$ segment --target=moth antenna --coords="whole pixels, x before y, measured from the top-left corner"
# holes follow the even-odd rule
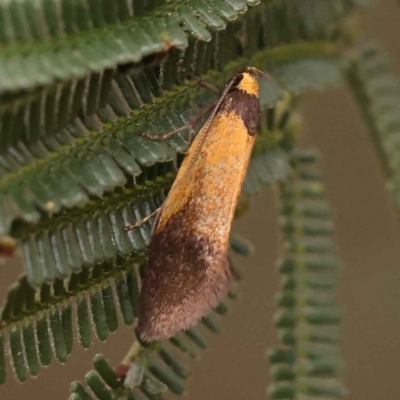
[[[245,71],[254,73],[255,75],[264,77],[274,82],[278,87],[283,88],[286,86],[283,84],[277,79],[271,75],[261,70],[254,67],[247,67],[245,70]]]

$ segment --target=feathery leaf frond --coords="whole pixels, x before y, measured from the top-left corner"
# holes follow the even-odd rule
[[[256,5],[257,1],[228,2],[224,0],[218,2],[190,1],[187,5],[180,1],[168,2],[147,2],[145,7],[122,0],[119,2],[126,11],[122,19],[116,2],[106,8],[100,0],[75,2],[71,0],[59,1],[38,1],[35,8],[29,1],[10,0],[1,4],[0,11],[0,40],[3,44],[0,48],[0,117],[4,122],[1,132],[0,149],[5,150],[10,146],[14,147],[21,141],[30,143],[52,135],[80,114],[92,116],[98,108],[107,105],[108,93],[118,66],[123,70],[129,69],[135,77],[143,66],[159,65],[168,54],[164,69],[167,80],[173,83],[173,74],[177,61],[191,71],[193,65],[202,65],[191,72],[201,74],[208,70],[207,63],[212,62],[217,70],[235,56],[251,54],[258,46],[275,45],[301,40],[308,40],[327,37],[326,33],[335,29],[335,25],[352,7],[352,2],[340,1],[344,8],[334,7],[326,0],[313,0],[269,2],[247,10],[247,5]],[[278,20],[286,24],[263,23],[267,20]],[[263,43],[251,39],[256,31]],[[304,24],[305,20],[313,24]],[[307,19],[304,13],[307,8]]]
[[[400,168],[399,161],[400,125],[400,78],[393,71],[387,55],[381,45],[376,42],[370,42],[357,47],[349,55],[347,74],[349,84],[361,110],[370,134],[371,140],[375,148],[383,170],[388,180],[387,185],[395,204],[400,206]]]
[[[303,396],[311,398],[342,398],[346,392],[340,379],[343,364],[338,347],[339,332],[338,327],[341,320],[341,312],[334,303],[334,291],[336,284],[336,273],[341,264],[335,253],[331,208],[325,198],[324,189],[320,179],[321,172],[316,164],[318,155],[314,149],[294,148],[289,154],[294,173],[291,179],[282,184],[280,199],[281,227],[283,238],[282,258],[277,267],[282,278],[282,291],[276,296],[279,309],[275,317],[275,323],[278,330],[278,335],[284,346],[270,350],[268,354],[271,364],[272,375],[275,382],[269,389],[271,399],[293,399]]]

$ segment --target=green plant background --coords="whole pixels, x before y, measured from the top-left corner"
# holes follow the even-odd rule
[[[347,365],[347,385],[351,390],[351,400],[397,399],[400,392],[398,373],[400,369],[400,348],[398,341],[400,306],[398,299],[400,276],[400,230],[397,224],[397,216],[390,207],[389,201],[383,190],[384,185],[373,150],[370,145],[355,104],[349,93],[342,89],[334,89],[323,93],[306,95],[303,103],[307,125],[305,130],[304,143],[320,148],[323,155],[323,167],[330,200],[335,210],[336,235],[341,255],[347,267],[340,275],[339,301],[346,311],[342,328],[343,352]],[[277,257],[276,220],[273,198],[269,189],[264,189],[261,194],[251,199],[251,211],[235,223],[235,230],[251,240],[257,249],[256,254],[247,260],[238,260],[246,269],[245,279],[240,288],[241,300],[236,302],[230,315],[224,318],[222,335],[209,336],[209,348],[201,354],[202,362],[192,362],[192,379],[189,384],[190,399],[259,399],[265,397],[266,381],[269,377],[269,366],[264,355],[265,348],[278,343],[271,317],[276,309],[274,297],[279,288],[278,276],[274,268]],[[92,366],[93,355],[103,351],[114,365],[119,362],[131,340],[131,332],[124,325],[104,343],[97,343],[84,352],[78,345],[65,366],[55,363],[34,380],[30,379],[22,385],[11,379],[0,389],[1,399],[18,398],[51,399],[67,397],[69,383],[74,379],[80,379]],[[398,70],[400,65],[400,8],[392,0],[381,0],[375,8],[362,11],[364,26],[371,37],[381,38],[391,54]],[[17,267],[8,266],[1,271],[0,293],[15,280]],[[173,398],[170,393],[165,398]]]

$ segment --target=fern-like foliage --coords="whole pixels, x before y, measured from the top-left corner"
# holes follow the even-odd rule
[[[317,154],[313,149],[294,148],[289,154],[294,173],[291,179],[282,184],[279,202],[281,215],[282,244],[283,248],[278,268],[282,279],[282,291],[278,295],[277,300],[279,307],[275,320],[279,337],[285,346],[268,351],[274,382],[269,391],[272,399],[323,398],[342,398],[346,393],[340,378],[343,365],[338,346],[339,332],[338,328],[341,318],[341,313],[334,303],[334,291],[336,284],[336,273],[341,264],[335,253],[331,207],[326,199],[321,179],[321,170],[316,166]]]
[[[387,187],[391,194],[395,205],[400,206],[400,167],[397,152],[399,144],[400,116],[400,78],[393,73],[389,59],[382,46],[377,42],[369,42],[356,47],[349,58],[347,71],[348,81],[369,129],[371,140],[375,148],[383,170],[387,178]]]
[[[234,43],[242,38],[232,40],[224,46],[224,37],[234,38],[240,25],[237,21],[239,14],[245,13],[249,23],[246,34],[256,33],[267,40],[290,41],[290,38],[298,40],[321,34],[327,23],[331,24],[347,10],[334,7],[327,1],[319,2],[307,0],[304,7],[292,0],[268,2],[270,18],[275,15],[282,22],[291,22],[287,25],[266,25],[264,34],[260,35],[257,29],[266,18],[260,19],[265,6],[260,5],[253,10],[247,11],[248,6],[254,5],[260,1],[244,0],[210,2],[195,0],[185,4],[181,1],[150,1],[134,3],[124,0],[105,6],[101,0],[74,1],[53,0],[49,2],[43,0],[37,2],[33,8],[31,1],[3,3],[0,10],[1,32],[3,46],[0,52],[0,95],[5,105],[1,115],[4,121],[2,146],[4,150],[22,140],[32,142],[61,128],[80,113],[90,116],[107,104],[107,98],[116,67],[131,64],[132,69],[138,73],[142,66],[151,65],[157,55],[168,52],[176,55],[168,60],[181,57],[179,50],[184,52],[183,66],[190,68],[194,55],[201,70],[197,66],[195,72],[200,73],[207,71],[207,63],[214,59],[217,69],[228,61],[229,56],[249,55],[259,45],[258,41],[249,45],[249,38],[243,38],[248,43],[238,43],[242,48],[239,54]],[[166,74],[165,89],[175,80],[173,75]],[[306,18],[313,22],[304,26],[304,11],[312,13]],[[173,72],[168,61],[168,73]],[[219,45],[215,51],[215,39]],[[275,39],[274,33],[280,34]]]

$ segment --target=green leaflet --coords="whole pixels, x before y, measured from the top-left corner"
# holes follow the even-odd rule
[[[28,368],[26,362],[24,358],[24,353],[22,349],[22,342],[21,331],[15,325],[11,327],[9,332],[10,338],[10,352],[12,363],[14,373],[17,379],[22,382],[26,380],[28,375]]]
[[[332,217],[329,205],[324,198],[324,191],[320,181],[320,172],[316,164],[318,153],[311,149],[294,148],[289,154],[293,168],[293,177],[282,185],[280,198],[281,216],[281,224],[284,245],[282,259],[279,263],[279,270],[282,280],[282,291],[276,296],[279,310],[275,316],[275,322],[283,347],[271,349],[268,354],[270,359],[272,375],[275,382],[269,387],[269,394],[272,399],[296,398],[300,395],[342,398],[346,391],[340,378],[343,367],[338,345],[339,332],[338,327],[341,320],[341,312],[335,305],[334,299],[335,279],[336,272],[341,265],[336,256],[332,231]]]

